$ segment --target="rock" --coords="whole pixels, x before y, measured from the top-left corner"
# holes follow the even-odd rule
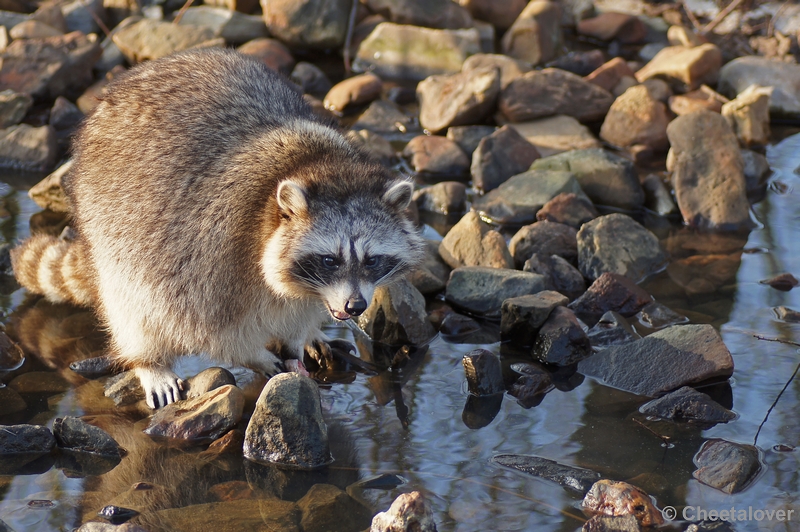
[[[215,37],[214,30],[206,27],[176,25],[168,22],[144,18],[126,26],[116,31],[114,41],[129,62],[136,63],[159,58],[180,51],[195,47],[224,46],[224,40]]]
[[[62,186],[62,181],[73,165],[71,159],[58,168],[52,173],[29,190],[28,195],[34,202],[42,208],[57,212],[70,212],[70,206],[67,198]]]
[[[557,3],[538,0],[534,0],[528,3],[508,30],[504,33],[501,43],[503,53],[515,59],[523,60],[535,65],[547,62],[561,54],[563,37],[560,23],[561,17],[561,11]]]
[[[327,427],[322,417],[319,392],[316,383],[309,378],[296,373],[282,373],[270,378],[258,399],[255,410],[246,429],[244,448],[244,457],[257,462],[274,463],[301,469],[312,469],[328,465],[332,460],[328,444]]]
[[[642,338],[621,314],[614,311],[607,311],[592,328],[587,331],[587,335],[593,347],[598,348],[603,348],[614,345],[620,345]]]
[[[446,299],[453,304],[469,312],[495,319],[500,318],[502,302],[508,299],[514,297],[541,292],[544,288],[544,277],[537,274],[507,269],[482,267],[478,266],[467,266],[454,269],[451,274],[446,291]]]
[[[683,93],[697,88],[704,84],[713,85],[716,81],[722,65],[722,55],[719,49],[713,44],[708,43],[696,47],[688,48],[680,46],[672,46],[664,48],[640,70],[636,72],[636,79],[640,82],[653,78],[659,78],[668,82],[674,92]]]
[[[14,390],[4,385],[0,387],[0,416],[6,416],[23,411],[28,407],[24,399]]]
[[[705,442],[694,458],[694,462],[698,469],[693,472],[693,477],[703,483],[729,494],[737,493],[746,488],[757,475],[761,469],[759,457],[759,450],[754,446],[734,443],[719,439],[710,439]]]
[[[584,193],[592,203],[628,210],[638,210],[644,202],[644,193],[639,182],[634,165],[628,160],[598,148],[573,151],[540,159],[532,163],[531,170],[553,170],[566,171],[574,175]]]
[[[649,89],[644,85],[638,85],[628,89],[614,101],[606,116],[600,131],[600,137],[611,144],[621,147],[643,146],[652,151],[666,151],[669,145],[666,133],[666,129],[670,119],[667,114],[666,106],[655,98]]]
[[[582,122],[589,122],[602,119],[608,111],[614,99],[611,93],[595,85],[572,73],[552,68],[547,68],[540,71],[528,72],[510,83],[501,93],[498,100],[498,107],[501,113],[512,122],[522,122],[559,114],[571,116]]]
[[[91,453],[103,456],[121,458],[124,454],[118,443],[104,430],[87,423],[79,418],[67,416],[63,418],[56,418],[53,422],[53,434],[59,448],[74,451]]]
[[[344,44],[348,25],[350,6],[345,0],[334,0],[330,1],[308,0],[299,1],[285,0],[261,0],[261,5],[263,12],[263,17],[270,34],[290,46],[298,48],[316,49],[339,48]]]
[[[194,441],[201,440],[215,440],[235,426],[241,419],[244,406],[244,393],[234,385],[224,385],[196,397],[174,402],[156,411],[144,432],[149,435]]]
[[[194,532],[202,530],[215,530],[219,531],[232,530],[277,530],[289,532],[300,532],[300,511],[296,503],[272,498],[261,498],[254,500],[239,500],[189,505],[177,508],[161,509],[149,515],[164,530],[175,532]],[[118,527],[115,532],[130,532]]]
[[[509,126],[504,126],[482,139],[472,156],[471,174],[475,188],[485,192],[492,190],[513,176],[527,171],[533,162],[541,156],[535,147],[526,140],[514,129]]]
[[[582,502],[581,507],[584,512],[590,515],[597,515],[616,516],[633,515],[641,526],[658,526],[663,524],[664,520],[661,513],[653,504],[649,496],[638,488],[625,482],[602,479],[596,482],[587,493]]]
[[[601,50],[574,51],[567,54],[546,64],[545,66],[564,70],[580,76],[587,76],[602,66],[605,61],[605,56]]]
[[[708,111],[702,111],[678,117],[669,124],[667,132],[672,147],[668,159],[668,170],[672,171],[672,182],[679,208],[686,224],[698,228],[734,229],[750,226],[749,204],[746,195],[746,185],[743,172],[743,162],[737,139],[725,118],[718,114]]]
[[[107,505],[100,510],[97,515],[107,520],[114,525],[119,525],[135,517],[140,513],[134,510],[113,505]]]
[[[563,193],[558,195],[544,205],[537,213],[536,217],[538,221],[547,221],[566,225],[578,229],[585,223],[597,217],[598,213],[593,204],[582,199],[573,193]]]
[[[56,443],[52,433],[47,427],[36,425],[0,425],[0,456],[15,454],[45,454],[50,452],[54,447]]]
[[[540,329],[555,308],[559,306],[565,306],[569,301],[563,294],[545,289],[539,293],[510,298],[503,301],[501,309],[501,336],[504,341],[509,340],[521,345],[532,345]]]
[[[481,52],[480,34],[477,29],[447,30],[439,30],[389,23],[380,23],[359,46],[354,66],[363,71],[371,71],[383,79],[403,79],[420,81],[432,75],[453,74],[460,71],[465,60],[468,56]]]
[[[452,29],[471,28],[475,24],[468,10],[456,3],[448,0],[434,0],[430,1],[416,0],[405,2],[394,2],[390,0],[366,0],[365,3],[371,11],[385,16],[389,21],[399,24],[418,26],[440,29]]]
[[[484,349],[477,349],[466,353],[462,359],[468,386],[469,393],[478,396],[487,396],[505,392],[500,361],[498,357],[491,352]]]
[[[81,123],[85,116],[83,112],[74,104],[60,95],[55,101],[51,109],[49,123],[57,132],[72,131]]]
[[[678,209],[673,200],[670,191],[659,176],[655,174],[648,174],[641,182],[642,187],[645,194],[645,206],[661,216],[665,216],[675,213]]]
[[[466,185],[460,182],[450,181],[444,181],[415,191],[413,198],[416,203],[419,210],[444,214],[456,214],[466,212]]]
[[[598,86],[611,93],[623,78],[635,78],[635,74],[624,59],[620,57],[616,57],[603,64],[584,78],[585,80]]]
[[[22,12],[17,12],[6,10],[0,10],[0,25],[4,26],[5,28],[10,29],[21,23],[22,23],[30,18],[30,15],[25,14]]]
[[[671,280],[684,289],[688,296],[694,296],[713,293],[721,288],[734,282],[741,262],[741,251],[730,255],[722,254],[695,255],[682,259],[672,261],[667,268],[667,272]]]
[[[467,156],[471,158],[473,153],[477,148],[483,138],[495,132],[497,128],[493,126],[454,126],[447,129],[446,138],[456,143]]]
[[[410,160],[412,166],[416,172],[438,176],[460,176],[467,173],[471,162],[456,143],[444,137],[421,135],[411,139],[403,150],[402,155]]]
[[[667,32],[667,38],[671,46],[683,46],[688,48],[698,46],[707,41],[692,31],[680,25],[671,25]]]
[[[439,331],[441,335],[451,337],[447,339],[455,343],[455,341],[480,330],[481,326],[477,321],[467,316],[450,311],[446,314],[439,327]]]
[[[354,130],[360,130],[364,129],[387,136],[391,138],[399,136],[405,141],[406,135],[413,134],[420,131],[419,127],[411,117],[406,114],[394,103],[383,99],[379,99],[372,102],[368,107],[358,118],[351,128]]]
[[[608,385],[640,395],[654,397],[682,386],[712,379],[729,377],[733,370],[733,362],[730,353],[717,332],[711,325],[676,325],[652,334],[639,340],[621,345],[609,347],[580,362],[577,370],[585,375],[595,377]]]
[[[679,116],[702,110],[707,110],[715,112],[721,112],[722,105],[729,100],[706,85],[702,85],[699,89],[683,94],[670,96],[668,101],[670,110],[674,113]]]
[[[578,270],[588,279],[596,279],[606,272],[621,274],[637,282],[663,268],[666,264],[668,259],[656,236],[633,219],[623,214],[616,213],[597,218],[583,225],[577,233]]]
[[[744,173],[746,184],[746,189],[748,196],[754,195],[763,194],[767,185],[767,182],[772,172],[769,163],[764,155],[750,150],[745,149],[741,151],[744,163]]]
[[[638,17],[629,14],[609,11],[592,18],[581,20],[576,27],[577,33],[604,41],[610,41],[614,40],[622,44],[642,43],[647,35],[647,27]]]
[[[669,326],[689,322],[688,318],[672,310],[663,304],[653,301],[640,310],[637,316],[640,323],[651,329],[661,329]]]
[[[514,263],[512,257],[501,234],[482,221],[476,212],[472,211],[466,214],[447,234],[441,242],[439,249],[440,256],[450,267],[455,268],[466,266],[484,266],[496,268],[514,268]]]
[[[16,92],[10,89],[0,91],[0,129],[4,129],[14,125],[19,124],[33,105],[33,99],[30,95]]]
[[[25,124],[19,124],[0,130],[0,168],[36,171],[51,171],[56,162],[58,148],[55,132],[50,126],[36,127]]]
[[[114,376],[107,380],[104,386],[104,395],[113,400],[116,406],[120,407],[130,405],[144,399],[144,391],[138,378],[133,371],[127,371]]]
[[[727,120],[740,142],[746,146],[758,145],[762,146],[768,144],[770,136],[769,90],[764,88],[753,85],[744,90],[735,99],[722,105],[721,113]]]
[[[500,84],[501,90],[508,86],[512,81],[521,75],[534,69],[529,62],[513,58],[506,55],[499,54],[479,53],[468,57],[464,62],[462,68],[462,72],[468,72],[473,70],[491,67],[497,68],[500,73]]]
[[[651,296],[628,277],[619,274],[606,272],[599,276],[582,296],[569,305],[579,318],[590,325],[596,323],[606,312],[611,311],[617,312],[624,316],[633,316],[653,300]]]
[[[237,49],[238,52],[255,57],[259,59],[270,68],[283,74],[286,74],[294,67],[295,61],[289,49],[282,43],[276,39],[268,38],[257,38],[240,45]]]
[[[0,372],[13,371],[21,367],[25,360],[25,354],[19,345],[10,339],[6,333],[0,330]]]
[[[524,225],[534,222],[536,214],[545,204],[559,194],[564,193],[574,193],[580,197],[586,198],[574,175],[568,172],[543,170],[532,170],[510,178],[496,189],[474,200],[473,209],[500,224],[509,225]]]
[[[332,523],[336,523],[336,528],[344,530],[364,530],[370,521],[371,515],[367,509],[358,503],[342,490],[330,484],[315,484],[309,490],[297,503],[302,513],[300,524],[304,532],[326,532],[331,529]]]
[[[778,319],[782,320],[788,323],[800,323],[800,312],[785,306],[778,306],[773,309],[777,315]],[[2,390],[0,387],[0,393]],[[0,397],[2,397],[1,393]]]
[[[460,0],[459,3],[468,10],[475,19],[488,22],[499,31],[505,31],[511,26],[523,10],[528,3],[524,0],[513,0],[500,4],[487,0]]]
[[[554,389],[554,385],[550,373],[539,367],[534,368],[533,364],[530,364],[527,372],[518,378],[511,386],[508,391],[508,394],[517,399],[518,404],[524,408],[528,409],[539,405],[547,393]]]
[[[91,0],[87,1],[79,0],[72,0],[64,2],[59,5],[61,9],[66,26],[65,32],[79,31],[86,35],[100,32],[100,27],[96,20],[105,20],[105,12],[104,5],[102,0]]]
[[[641,532],[641,528],[635,516],[634,515],[616,516],[607,516],[595,515],[586,522],[582,527],[581,532]]]
[[[108,355],[100,355],[102,356],[93,357],[72,362],[69,366],[70,370],[88,379],[93,379],[113,374],[117,368],[113,360]]]
[[[592,348],[590,342],[573,311],[563,306],[556,306],[540,329],[534,343],[532,350],[533,359],[546,364],[553,364],[559,366],[569,366],[592,355]]]
[[[387,511],[376,514],[372,520],[370,532],[436,532],[437,528],[433,518],[433,514],[427,502],[419,491],[408,492],[398,496]]]
[[[743,56],[729,62],[720,70],[718,89],[720,93],[732,98],[743,92],[751,85],[766,85],[771,88],[769,113],[773,116],[796,117],[800,114],[800,100],[797,95],[800,91],[800,65],[773,60],[757,56]]]
[[[60,374],[52,371],[31,371],[15,376],[7,386],[22,394],[48,394],[50,395],[67,392],[71,387],[70,382]]]
[[[226,369],[218,367],[213,367],[204,370],[192,377],[186,380],[184,384],[184,394],[187,399],[195,399],[206,393],[226,385],[236,385],[235,378],[231,372]]]
[[[570,491],[584,495],[589,491],[594,483],[600,480],[601,474],[587,469],[562,464],[542,457],[510,454],[501,454],[493,457],[492,461],[500,465],[514,469],[533,476],[553,482]]]
[[[126,523],[119,526],[107,523],[103,523],[96,521],[89,521],[82,524],[75,532],[147,532],[147,530],[137,525],[130,523]]]
[[[646,403],[639,408],[639,412],[648,416],[680,422],[698,422],[704,424],[726,423],[736,418],[736,414],[716,402],[707,395],[687,386],[685,386],[664,396]]]
[[[297,63],[291,73],[290,78],[293,82],[300,86],[304,93],[316,95],[325,95],[332,88],[332,84],[325,73],[317,66],[308,62],[302,61]]]
[[[346,133],[348,140],[361,147],[376,161],[388,166],[398,163],[398,157],[391,143],[383,136],[368,129],[352,130]]]
[[[522,270],[528,272],[537,273],[545,276],[545,285],[548,290],[553,290],[562,294],[571,300],[578,297],[586,291],[586,283],[583,276],[575,267],[562,257],[556,255],[544,256],[534,253],[524,264]]]
[[[576,229],[567,225],[546,221],[539,221],[521,228],[511,239],[509,243],[509,250],[514,259],[516,265],[521,268],[525,262],[534,254],[545,256],[558,255],[569,261],[574,263],[577,257]]]
[[[447,75],[436,75],[428,77],[417,85],[417,97],[420,105],[419,120],[422,127],[435,134],[451,126],[467,125],[482,122],[484,118],[494,110],[497,97],[500,91],[500,73],[496,67],[473,68],[465,72]]]
[[[257,15],[248,15],[234,10],[205,5],[187,8],[178,24],[202,27],[212,29],[215,37],[222,37],[227,43],[240,44],[255,39],[268,37],[268,31],[263,19]]]
[[[365,312],[358,319],[358,325],[375,341],[393,345],[408,344],[421,345],[427,342],[435,335],[435,331],[427,316],[424,297],[408,280],[404,279],[391,285],[378,287],[375,291],[372,301]]]
[[[777,275],[771,278],[760,281],[760,283],[768,285],[778,290],[787,292],[797,286],[800,282],[790,273],[785,272]]]
[[[537,148],[543,158],[567,151],[594,148],[600,148],[600,143],[592,134],[587,127],[582,125],[575,119],[569,116],[560,115],[516,124],[508,124],[512,127]]]
[[[380,97],[383,84],[380,78],[371,73],[367,73],[352,77],[338,83],[332,87],[325,97],[323,101],[325,108],[336,113],[341,113],[350,107],[358,106],[366,104]]]

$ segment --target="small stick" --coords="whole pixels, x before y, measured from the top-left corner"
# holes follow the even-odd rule
[[[350,57],[350,49],[353,35],[359,0],[353,0],[351,9],[349,14],[347,31],[344,44],[343,55],[345,71],[348,77],[352,72]]]
[[[770,19],[767,28],[766,37],[772,37],[774,32],[774,22],[787,6],[789,4],[789,0],[786,0],[779,8],[775,13]]]
[[[766,413],[764,418],[759,426],[759,427],[754,438],[754,446],[758,445],[757,444],[757,440],[761,431],[761,430],[767,421],[771,412],[777,404],[779,400],[788,387],[792,382],[800,369],[800,364],[798,364],[795,369],[793,373],[775,399],[771,405]]]
[[[669,445],[670,441],[670,437],[663,435],[659,434],[649,427],[637,419],[636,418],[632,418],[633,421],[638,424],[657,437],[662,440],[665,445]]]
[[[720,23],[734,10],[744,1],[742,0],[733,0],[729,5],[718,13],[717,16],[702,29],[701,34],[706,34],[713,30],[716,26]]]
[[[758,334],[753,334],[754,337],[760,340],[775,342],[781,343],[789,345],[800,347],[800,343],[795,342],[787,340],[776,338],[771,338]]]
[[[686,4],[685,2],[680,2],[680,4],[683,8],[686,14],[690,21],[693,25],[695,30],[698,31],[700,30],[700,23],[691,10]]]
[[[194,1],[195,0],[186,0],[186,1],[180,9],[174,19],[172,23],[176,25],[179,24],[180,21],[185,13]]]

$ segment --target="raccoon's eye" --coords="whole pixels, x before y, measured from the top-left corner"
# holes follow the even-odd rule
[[[380,262],[380,256],[369,256],[371,257],[366,257],[364,261],[364,266],[368,268],[375,268],[379,266]]]
[[[330,256],[323,256],[321,260],[323,267],[333,270],[339,268],[339,262],[336,257]]]

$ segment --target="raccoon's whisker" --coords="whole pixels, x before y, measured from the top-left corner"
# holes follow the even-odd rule
[[[390,278],[400,270],[404,268],[407,264],[403,261],[399,261],[391,270],[377,280],[376,284]]]
[[[314,272],[310,271],[303,265],[301,261],[295,261],[296,266],[304,273],[308,276],[301,279],[303,283],[312,288],[322,288],[324,285],[324,281]]]

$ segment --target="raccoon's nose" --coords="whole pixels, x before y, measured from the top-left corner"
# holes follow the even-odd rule
[[[363,313],[366,309],[368,305],[364,298],[359,295],[358,297],[355,297],[348,300],[345,305],[345,311],[352,316],[358,316]]]

